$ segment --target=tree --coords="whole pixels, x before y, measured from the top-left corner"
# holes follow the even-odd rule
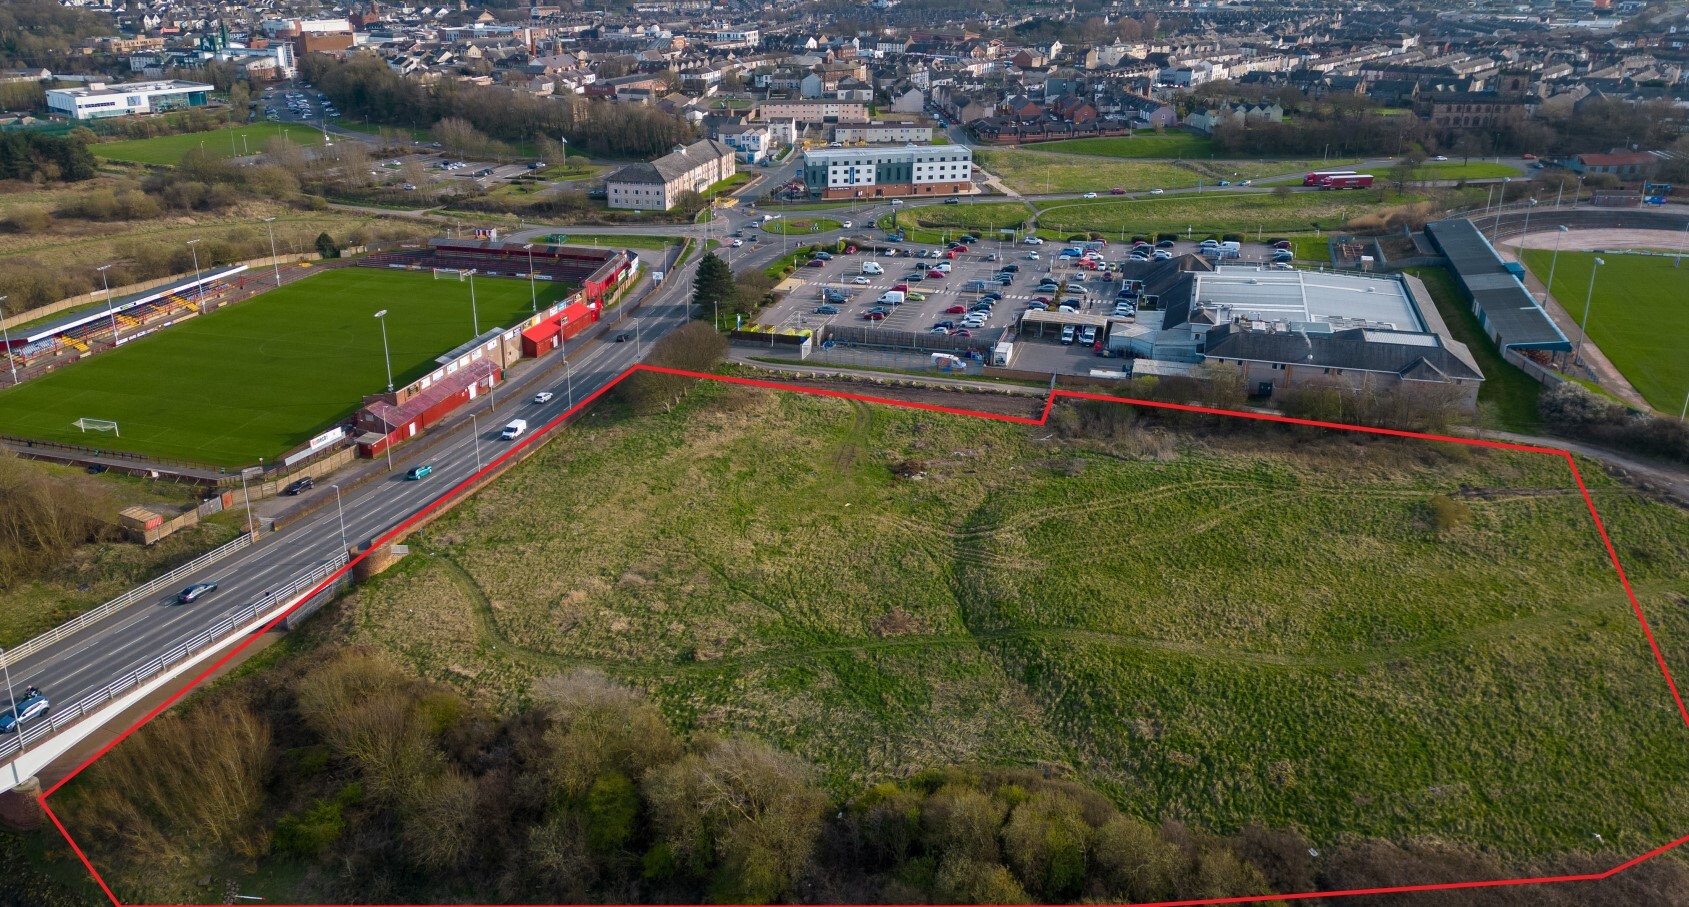
[[[788,894],[809,859],[821,827],[821,813],[827,798],[811,784],[811,767],[795,758],[751,741],[727,740],[652,772],[641,787],[660,837],[689,872],[709,879],[717,902],[766,903]]]
[[[1481,157],[1487,148],[1483,139],[1475,133],[1469,131],[1461,134],[1453,146],[1453,151],[1462,157],[1464,163],[1470,163],[1472,157],[1477,156]]]
[[[701,194],[693,190],[687,190],[678,194],[672,210],[681,215],[689,218],[694,216],[704,209],[708,204]]]
[[[729,265],[713,252],[708,252],[700,261],[694,282],[693,304],[696,308],[695,316],[700,318],[708,316],[719,329],[718,313],[721,305],[731,304],[736,292],[735,280]]]
[[[1166,841],[1152,828],[1135,820],[1119,815],[1096,830],[1092,844],[1094,873],[1110,898],[1136,903],[1171,899],[1175,893],[1175,884],[1183,869],[1184,858],[1178,847]]]
[[[340,251],[333,238],[326,231],[320,233],[315,242],[316,248],[322,258],[327,259],[340,257]]]
[[[1065,793],[1054,791],[1039,791],[1015,808],[1003,830],[1002,838],[1009,861],[1018,879],[1029,890],[1047,900],[1064,900],[1076,895],[1087,878],[1087,845],[1090,835],[1078,803]]]

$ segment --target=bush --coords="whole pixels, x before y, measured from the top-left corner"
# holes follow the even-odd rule
[[[1222,236],[1223,241],[1232,242],[1242,242],[1244,239],[1243,235],[1238,233],[1227,233]]]
[[[1655,416],[1630,410],[1619,403],[1601,398],[1569,380],[1546,390],[1540,397],[1539,406],[1544,422],[1551,431],[1568,436],[1590,440],[1626,450],[1683,462],[1689,462],[1689,423],[1667,416]]]
[[[1154,234],[1154,241],[1159,243],[1163,241],[1172,240],[1176,241],[1178,237],[1177,233],[1162,232]]]

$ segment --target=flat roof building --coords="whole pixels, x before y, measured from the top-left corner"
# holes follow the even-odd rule
[[[818,149],[804,152],[803,181],[811,194],[827,198],[875,198],[920,195],[958,195],[972,192],[972,150],[961,145],[919,146],[911,144],[900,148],[836,148]]]
[[[87,120],[110,117],[153,113],[207,105],[213,85],[177,80],[111,84],[93,82],[82,88],[51,89],[46,92],[47,104],[52,111],[76,120]]]

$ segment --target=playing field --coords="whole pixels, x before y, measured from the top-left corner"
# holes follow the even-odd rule
[[[1562,252],[1554,272],[1553,296],[1575,317],[1582,319],[1585,300],[1590,300],[1588,320],[1589,337],[1654,408],[1675,414],[1680,412],[1689,391],[1689,355],[1685,355],[1684,339],[1689,333],[1689,266],[1676,268],[1674,256],[1600,255],[1605,262],[1595,280],[1592,300],[1589,293],[1593,254]],[[1546,283],[1553,258],[1552,250],[1524,250],[1524,261],[1538,279]],[[1576,331],[1569,332],[1575,343]]]
[[[275,136],[284,136],[301,145],[317,145],[323,142],[323,132],[306,125],[271,123],[266,122],[249,124],[212,131],[97,144],[91,147],[97,157],[113,160],[156,165],[175,165],[192,149],[201,147],[223,158],[261,153],[264,142]]]
[[[0,393],[0,434],[82,444],[224,466],[245,465],[281,454],[348,416],[366,395],[382,391],[386,384],[381,326],[372,314],[385,308],[395,385],[404,385],[435,368],[434,358],[474,337],[469,283],[434,279],[430,275],[359,268],[331,270],[210,315],[179,324]],[[475,282],[475,303],[481,330],[512,324],[530,312],[530,288],[525,281],[486,278]],[[103,432],[82,434],[72,423],[83,417],[119,421],[121,438]],[[566,294],[568,287],[540,284],[541,305]]]
[[[1170,133],[1162,134],[1146,133],[1127,137],[1075,139],[1032,144],[1024,147],[1034,150],[1133,159],[1155,159],[1208,158],[1214,153],[1212,139],[1189,133]]]

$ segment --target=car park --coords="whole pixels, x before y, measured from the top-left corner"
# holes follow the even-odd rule
[[[307,476],[299,479],[288,485],[284,491],[284,495],[295,496],[314,487],[314,477]]]
[[[0,733],[13,733],[18,731],[22,725],[45,716],[51,710],[51,704],[46,696],[38,692],[10,705],[0,713]]]
[[[193,603],[218,589],[218,583],[208,581],[192,584],[177,594],[176,601],[183,604]]]

